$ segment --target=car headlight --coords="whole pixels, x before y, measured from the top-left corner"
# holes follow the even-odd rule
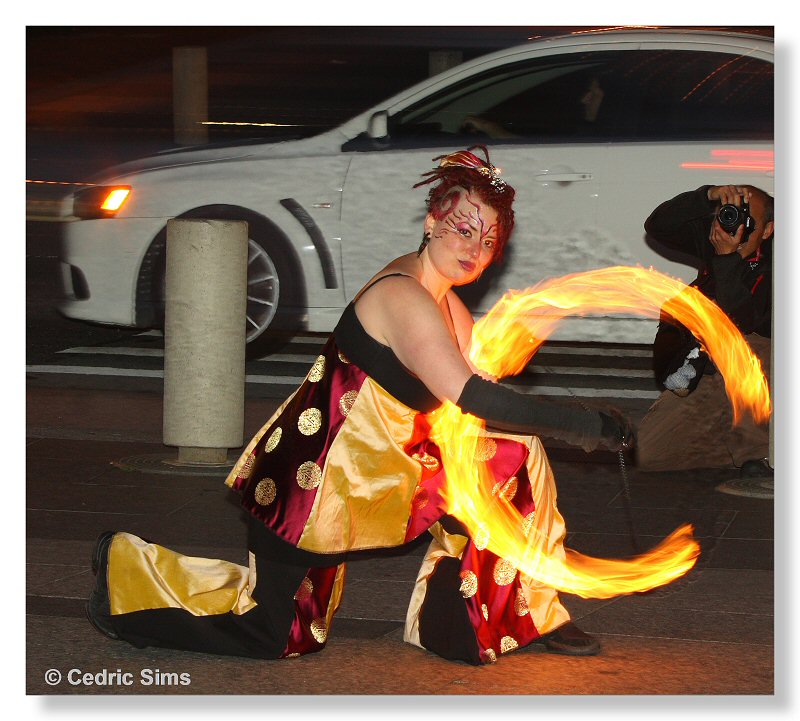
[[[131,195],[131,187],[127,185],[116,185],[114,186],[92,186],[75,193],[73,199],[73,215],[82,219],[112,218],[123,206]]]

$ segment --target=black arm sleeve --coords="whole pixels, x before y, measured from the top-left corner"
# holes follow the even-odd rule
[[[579,446],[588,452],[596,449],[601,441],[607,440],[610,448],[621,442],[624,432],[609,416],[571,404],[550,402],[522,395],[509,388],[483,379],[477,375],[472,375],[467,381],[457,402],[462,411],[484,419],[488,427],[503,431],[528,435],[546,436]]]
[[[737,252],[715,256],[710,260],[709,269],[714,281],[716,303],[745,335],[755,331],[765,325],[764,319],[770,317],[771,307],[771,290],[769,282],[764,283],[756,294],[750,291],[753,280],[750,276],[748,263]]]
[[[653,368],[656,379],[662,387],[666,387],[666,379],[688,363],[694,368],[694,374],[687,382],[685,390],[690,393],[696,388],[708,364],[708,355],[700,349],[700,343],[686,327],[674,321],[670,322],[662,319],[659,324],[653,346]]]
[[[707,185],[692,191],[682,193],[659,205],[646,220],[644,225],[646,232],[658,241],[671,248],[698,258],[707,259],[712,251],[708,238],[716,204],[708,200],[707,193],[711,186]]]

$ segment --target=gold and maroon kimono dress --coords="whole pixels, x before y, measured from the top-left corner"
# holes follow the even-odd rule
[[[479,551],[456,520],[447,516],[441,493],[446,478],[439,451],[430,438],[426,414],[439,405],[426,387],[400,364],[393,352],[365,333],[351,303],[301,385],[254,436],[225,482],[241,494],[243,507],[249,512],[249,569],[226,561],[186,557],[127,533],[116,534],[109,553],[109,593],[113,626],[121,637],[138,646],[156,645],[266,658],[285,658],[323,649],[343,594],[347,562],[370,550],[404,545],[427,531],[434,536],[417,577],[406,619],[405,640],[449,658],[477,664],[494,662],[498,655],[528,644],[570,620],[555,591],[519,573],[510,563],[486,549]],[[493,492],[518,509],[540,547],[552,555],[563,554],[564,522],[557,508],[554,479],[539,438],[488,433],[477,448],[496,478]]]

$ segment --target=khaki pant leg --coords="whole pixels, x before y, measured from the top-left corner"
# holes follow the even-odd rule
[[[724,382],[720,373],[704,375],[694,392],[682,398],[669,391],[664,391],[651,407],[637,430],[637,467],[646,471],[679,470],[698,468],[735,468],[750,459],[768,456],[769,424],[757,425],[747,418],[734,428],[730,402],[725,391]],[[747,339],[756,355],[761,359],[765,374],[769,374],[769,340],[751,334]]]

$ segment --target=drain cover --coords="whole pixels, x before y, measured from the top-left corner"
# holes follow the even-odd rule
[[[733,495],[757,498],[774,499],[774,478],[744,478],[724,482],[716,487],[717,491]]]
[[[225,463],[217,464],[212,463],[192,464],[178,461],[176,454],[163,453],[159,454],[147,454],[131,456],[112,462],[112,465],[128,471],[138,471],[149,473],[180,475],[227,476],[238,458],[229,458]]]

